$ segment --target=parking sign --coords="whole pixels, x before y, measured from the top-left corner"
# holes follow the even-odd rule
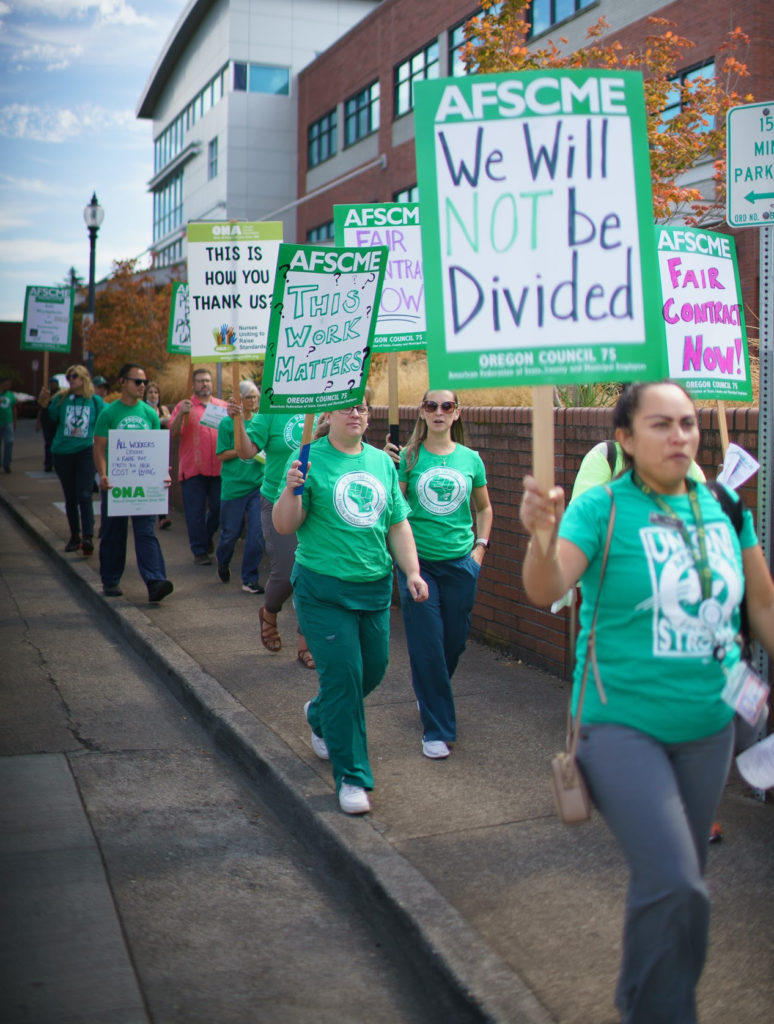
[[[733,227],[759,227],[774,222],[774,101],[732,107],[727,113],[727,223]]]

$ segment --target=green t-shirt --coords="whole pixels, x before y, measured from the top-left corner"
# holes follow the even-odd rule
[[[261,414],[253,416],[245,425],[247,435],[265,454],[264,478],[260,493],[272,503],[284,484],[285,467],[290,453],[298,450],[301,444],[305,414]]]
[[[17,399],[15,393],[9,389],[0,394],[0,426],[4,426],[13,423],[13,408],[17,403]]]
[[[432,561],[437,561],[460,558],[470,553],[473,544],[471,502],[472,489],[486,485],[486,471],[478,452],[457,443],[453,452],[446,456],[434,455],[420,445],[417,461],[409,471],[406,467],[405,451],[401,453],[398,473],[399,481],[407,484],[406,496],[410,506],[409,519],[420,557]]]
[[[391,526],[407,518],[408,506],[400,490],[395,466],[387,454],[367,444],[356,454],[346,454],[333,447],[326,436],[312,443],[309,458],[309,468],[302,499],[307,518],[297,531],[296,562],[317,573],[354,582],[364,582],[380,579],[392,572],[392,560],[387,547],[387,534]],[[272,496],[275,501],[283,489],[287,472],[299,453],[295,451],[286,462],[277,492]]]
[[[616,458],[614,470],[611,474],[610,464],[608,458],[607,441],[602,441],[589,450],[583,459],[577,473],[573,487],[571,500],[575,499],[591,487],[600,484],[609,483],[613,477],[622,473],[625,469],[623,451],[619,443],[615,441]],[[692,461],[688,471],[688,476],[698,481],[704,482],[706,478],[701,468],[696,462]]]
[[[120,399],[105,405],[97,419],[94,431],[94,436],[108,438],[109,430],[154,429],[160,429],[160,421],[157,413],[152,407],[143,401],[139,401],[135,406],[127,406]],[[108,477],[111,470],[108,465]]]
[[[221,501],[230,500],[244,497],[260,487],[264,476],[263,460],[256,457],[246,460],[237,457],[221,463]],[[226,415],[219,424],[215,454],[235,449],[233,420]]]
[[[47,409],[51,421],[57,424],[56,432],[50,450],[56,454],[72,454],[92,447],[95,427],[97,419],[105,404],[101,396],[95,395],[90,399],[70,393],[65,396],[55,395]]]
[[[757,543],[751,513],[745,509],[741,538],[710,491],[702,483],[697,486],[712,573],[712,610],[717,611],[718,623],[711,632],[699,616],[702,603],[698,573],[679,531],[666,523],[655,501],[632,482],[631,471],[610,483],[616,502],[615,527],[599,605],[596,645],[598,666],[608,703],[602,703],[590,668],[583,708],[583,722],[612,722],[636,728],[663,742],[684,742],[707,736],[725,727],[734,712],[721,698],[726,670],[738,663],[740,648],[733,640],[739,629],[739,608],[744,588],[741,550]],[[578,546],[590,561],[582,577],[582,598],[573,701],[574,712],[585,660],[588,633],[599,588],[599,578],[611,502],[606,489],[596,486],[571,502],[562,519],[558,534]],[[664,498],[686,524],[697,552],[695,524],[687,494]],[[723,666],[711,656],[715,644],[722,644],[727,652]]]

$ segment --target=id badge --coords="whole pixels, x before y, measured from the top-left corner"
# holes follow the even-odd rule
[[[721,695],[724,701],[728,704],[743,718],[752,726],[756,723],[768,696],[769,688],[745,661],[740,660],[728,674],[726,684]]]

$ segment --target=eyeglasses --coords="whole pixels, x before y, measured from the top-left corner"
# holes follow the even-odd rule
[[[128,382],[132,383],[138,386],[143,386],[147,385],[147,380],[143,378],[139,378],[125,377],[124,380]]]
[[[343,414],[348,415],[354,413],[360,416],[364,416],[368,414],[370,408],[366,405],[360,405],[337,410],[337,411]]]
[[[80,374],[76,372],[71,372],[66,375],[66,379],[71,380],[80,378]]]
[[[436,412],[439,408],[445,413],[449,413],[457,409],[457,403],[453,401],[446,401],[439,403],[432,400],[425,400],[422,404],[423,411],[424,410],[431,413]]]

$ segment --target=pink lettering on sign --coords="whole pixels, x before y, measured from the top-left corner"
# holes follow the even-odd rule
[[[687,335],[684,340],[683,361],[683,372],[691,370],[698,372],[703,368],[709,371],[717,370],[723,374],[742,373],[742,338],[734,338],[734,347],[728,346],[724,353],[719,346],[705,346],[702,335],[691,336]]]

